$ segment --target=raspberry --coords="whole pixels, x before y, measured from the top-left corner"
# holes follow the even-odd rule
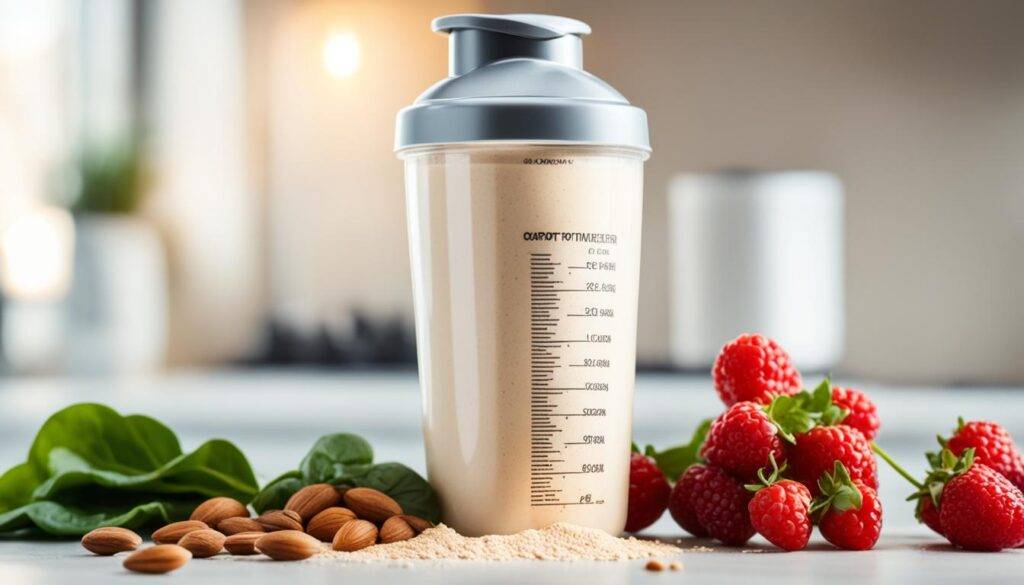
[[[776,342],[757,334],[744,334],[724,346],[717,357],[712,370],[714,385],[721,399],[726,406],[742,401],[751,401],[766,405],[776,395],[793,395],[801,390],[801,378],[799,372],[791,365],[789,356]]]
[[[738,546],[747,542],[754,535],[754,529],[750,522],[747,508],[751,495],[742,484],[720,468],[707,466],[703,472],[696,476],[691,495],[693,509],[700,524],[705,527],[709,535],[727,545]]]
[[[823,514],[819,522],[819,529],[823,537],[836,547],[847,550],[867,550],[873,548],[880,535],[882,524],[882,507],[875,490],[860,481],[854,480],[852,485],[860,494],[860,506],[843,509],[833,506]]]
[[[708,536],[708,532],[698,519],[693,506],[693,489],[700,481],[707,468],[701,464],[693,464],[679,478],[672,490],[668,506],[671,515],[678,525],[691,534],[698,537]]]
[[[951,543],[964,549],[982,551],[994,551],[1024,545],[1024,495],[1001,474],[984,464],[974,463],[965,472],[950,479],[943,489],[940,502],[939,517],[944,534]]]
[[[782,463],[785,457],[782,442],[777,435],[778,429],[760,406],[751,402],[738,402],[726,410],[711,426],[701,451],[702,458],[709,464],[721,468],[737,479],[748,481],[756,479],[758,470],[765,468],[771,469],[770,457],[774,457],[777,463]]]
[[[1002,474],[1019,489],[1024,489],[1024,465],[1009,432],[998,423],[986,421],[972,421],[965,423],[961,418],[958,427],[952,436],[943,445],[959,458],[969,447],[974,449],[974,461],[985,465]]]
[[[811,533],[812,526],[809,510],[811,503],[810,491],[804,485],[792,480],[782,480],[757,491],[748,505],[750,521],[755,530],[773,544],[786,551],[800,550],[806,547]]]
[[[819,426],[796,436],[796,444],[790,447],[788,458],[791,476],[808,487],[815,496],[819,494],[818,482],[825,472],[831,470],[836,462],[840,462],[848,471],[852,480],[860,480],[868,487],[874,489],[878,488],[877,467],[870,445],[861,432],[849,426],[841,424],[834,426]]]
[[[842,423],[857,429],[870,441],[874,439],[880,426],[880,421],[875,404],[862,392],[853,388],[847,388],[832,386],[832,399],[834,404],[847,411],[847,416],[843,418]]]
[[[636,532],[649,526],[659,519],[667,507],[671,489],[667,480],[652,458],[645,456],[641,453],[633,452],[630,458],[630,471],[628,509],[625,531],[630,532]]]

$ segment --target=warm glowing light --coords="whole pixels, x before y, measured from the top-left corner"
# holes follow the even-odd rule
[[[351,33],[331,33],[324,43],[322,54],[324,66],[330,75],[339,78],[349,77],[357,71],[360,65],[361,57],[361,48],[357,38]]]
[[[54,207],[40,207],[23,213],[3,230],[0,240],[0,281],[6,294],[12,298],[26,300],[52,300],[62,297],[66,292],[70,282],[74,232],[73,222],[65,210]]]

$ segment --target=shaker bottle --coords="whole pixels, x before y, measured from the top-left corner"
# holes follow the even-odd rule
[[[397,115],[396,151],[405,164],[407,208],[428,478],[440,497],[444,522],[466,535],[508,533],[565,522],[621,533],[627,512],[642,202],[642,167],[650,152],[646,115],[606,83],[582,69],[582,37],[591,31],[585,23],[566,18],[531,14],[490,15],[462,14],[435,19],[432,30],[450,34],[450,74]]]

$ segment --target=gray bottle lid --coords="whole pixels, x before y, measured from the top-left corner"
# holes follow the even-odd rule
[[[582,36],[590,33],[589,25],[576,20],[554,16],[531,14],[486,15],[482,14],[462,14],[436,18],[432,24],[433,31],[449,33],[449,77],[437,83],[397,115],[395,151],[417,146],[487,141],[578,144],[616,146],[650,151],[646,113],[631,104],[616,90],[600,79],[582,69]]]

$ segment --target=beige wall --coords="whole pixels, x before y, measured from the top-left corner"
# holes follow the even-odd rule
[[[273,297],[276,308],[301,305],[321,317],[350,304],[408,311],[409,299],[401,168],[390,152],[393,114],[445,72],[445,40],[429,32],[429,17],[457,10],[558,13],[588,21],[595,33],[584,42],[587,68],[610,82],[650,114],[655,153],[648,166],[639,353],[649,361],[665,357],[668,296],[665,186],[675,172],[736,166],[825,169],[839,175],[847,187],[847,373],[905,380],[1024,379],[1024,81],[1024,3],[1008,1],[684,1],[602,2],[594,0],[492,2],[368,2],[294,3],[272,39],[281,48],[271,63],[269,220],[282,223],[271,230]],[[279,58],[301,59],[306,32],[320,30],[333,19],[360,27],[366,60],[354,83],[327,85],[323,76]]]

